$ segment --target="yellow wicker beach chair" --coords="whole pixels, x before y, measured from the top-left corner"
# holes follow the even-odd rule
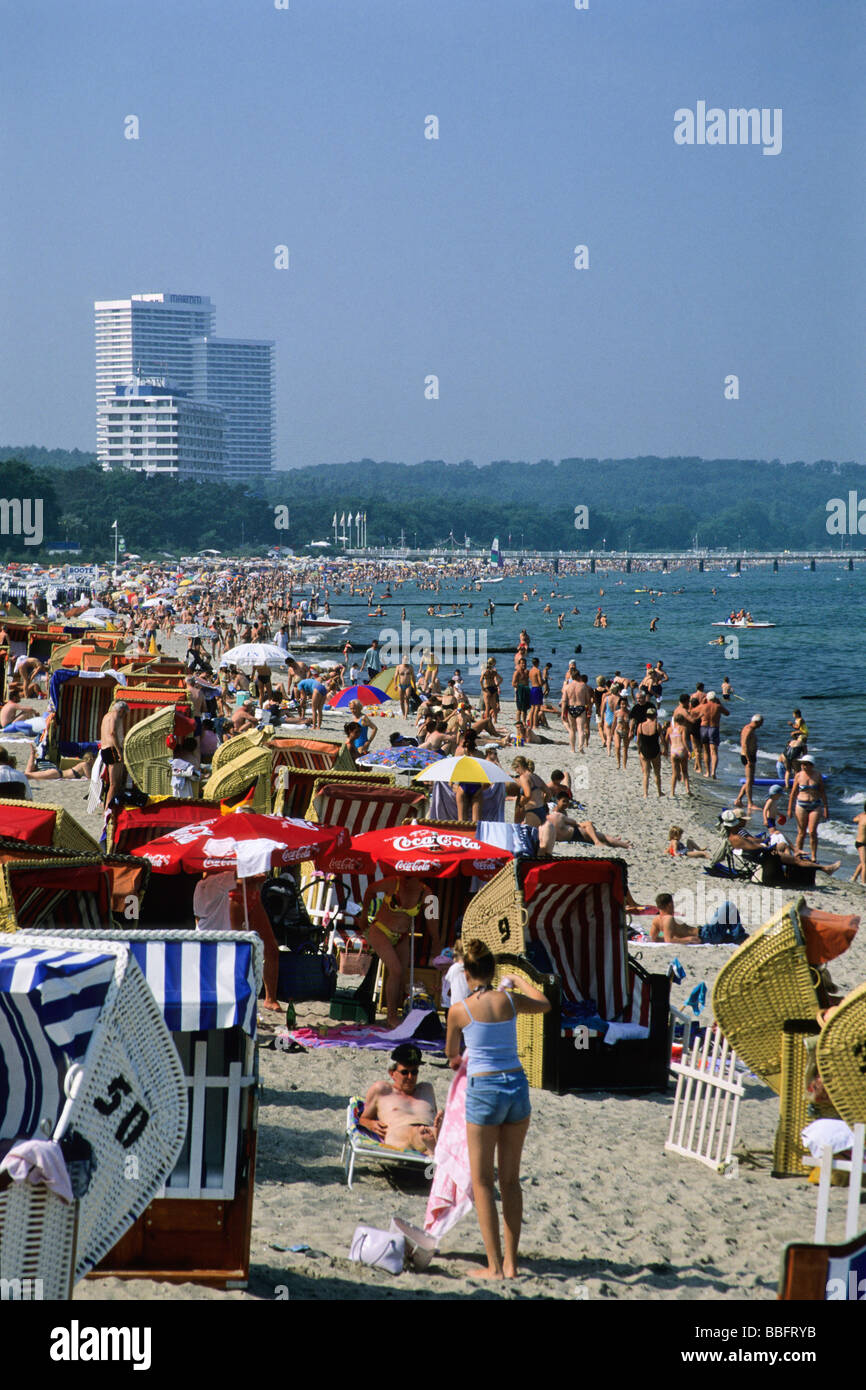
[[[84,854],[101,855],[101,850],[95,839],[81,827],[69,811],[62,807],[48,802],[20,800],[3,800],[0,804],[0,836]]]
[[[254,793],[246,806],[249,810],[265,813],[271,812],[271,789],[270,785],[271,757],[267,747],[250,749],[233,760],[212,775],[202,788],[202,796],[209,801],[218,801],[240,797],[252,789]]]
[[[504,952],[523,957],[532,952],[550,965],[560,988],[563,1009],[543,1033],[545,1055],[542,1070],[545,1081],[557,1089],[666,1090],[670,1058],[669,977],[649,972],[627,952],[625,907],[626,867],[620,860],[589,856],[578,858],[510,861],[473,897],[464,914],[460,933],[464,942],[477,936],[496,954]],[[589,1017],[598,1016],[607,1024],[631,1025],[629,1035],[610,1045],[603,1040],[608,1031],[597,1024],[587,1028],[573,1021],[592,1000]]]
[[[852,1127],[856,1124],[866,1122],[866,984],[860,986],[846,997],[821,1031],[817,1047],[817,1059],[818,1071],[836,1110],[841,1118]]]
[[[778,1093],[782,1085],[782,1028],[787,1020],[814,1020],[820,1003],[815,976],[808,962],[799,913],[805,904],[801,898],[788,904],[736,950],[718,975],[712,994],[713,1012],[722,1032],[748,1067]]]
[[[268,744],[270,737],[270,731],[262,730],[253,730],[236,735],[224,743],[220,744],[213,756],[211,764],[212,774],[221,771],[231,762],[242,754],[253,749],[259,749]]]
[[[517,1014],[518,1053],[530,1085],[537,1088],[553,1088],[557,1084],[555,1061],[559,1044],[557,1034],[560,1003],[560,988],[557,977],[538,972],[526,958],[516,954],[495,954],[494,984],[498,985],[503,978],[518,976],[540,989],[551,1002],[551,1011],[547,1014]]]
[[[137,787],[148,795],[167,796],[171,794],[171,754],[166,743],[174,728],[175,707],[172,703],[142,719],[131,727],[124,741],[124,762]],[[124,698],[129,698],[129,692],[124,692]]]
[[[712,1008],[724,1035],[750,1069],[780,1096],[780,1112],[774,1147],[773,1175],[802,1177],[804,1150],[799,1136],[808,1119],[805,1086],[806,1060],[805,1038],[818,1032],[816,1013],[824,1003],[818,971],[809,965],[800,912],[806,907],[802,898],[788,904],[738,948],[719,974],[713,990]]]
[[[115,913],[118,923],[135,927],[150,876],[150,867],[146,860],[129,856],[86,855],[8,840],[0,840],[0,932],[39,929],[97,929],[113,924]]]

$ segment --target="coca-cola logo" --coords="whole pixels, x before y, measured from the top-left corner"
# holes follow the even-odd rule
[[[481,850],[481,844],[468,836],[450,833],[423,831],[419,830],[408,834],[395,836],[392,842],[394,848],[397,852],[421,850],[425,849],[443,851],[449,849],[457,849],[469,852]]]
[[[170,857],[168,854],[156,853],[154,854],[146,854],[147,859],[156,867],[164,866],[170,864]]]
[[[417,859],[415,860],[396,860],[394,866],[397,871],[413,874],[422,874],[431,870],[439,867],[436,861],[432,861],[428,859]]]

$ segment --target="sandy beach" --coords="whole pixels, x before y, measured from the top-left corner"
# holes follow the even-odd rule
[[[422,1227],[428,1189],[423,1178],[388,1175],[376,1166],[358,1166],[353,1191],[346,1189],[340,1162],[346,1100],[386,1073],[387,1057],[344,1048],[291,1054],[275,1050],[270,1032],[261,1038],[261,1102],[249,1289],[227,1293],[188,1284],[173,1286],[146,1281],[88,1280],[76,1286],[75,1299],[339,1299],[453,1297],[484,1299],[775,1299],[781,1251],[788,1240],[811,1239],[817,1190],[802,1179],[772,1179],[769,1165],[779,1101],[766,1087],[751,1081],[741,1107],[735,1151],[741,1156],[736,1177],[727,1180],[697,1163],[663,1153],[674,1095],[532,1094],[533,1116],[523,1160],[524,1218],[521,1279],[490,1286],[470,1278],[483,1253],[474,1214],[451,1231],[428,1272],[390,1276],[350,1263],[347,1250],[358,1221],[386,1228],[396,1214]],[[680,914],[699,925],[723,897],[734,897],[747,929],[760,925],[772,905],[767,890],[705,878],[702,860],[673,860],[665,853],[672,820],[701,846],[716,845],[715,814],[695,777],[693,798],[642,798],[640,767],[635,754],[624,773],[605,755],[594,729],[587,754],[573,756],[558,716],[549,715],[551,744],[500,751],[506,768],[516,751],[532,757],[539,773],[586,768],[578,795],[598,829],[629,839],[636,848],[607,852],[628,862],[630,890],[639,903],[649,903],[664,889],[694,907]],[[649,971],[665,972],[676,954],[688,972],[672,990],[672,1003],[681,1007],[696,983],[710,987],[733,947],[639,945],[631,948]],[[34,800],[61,804],[97,836],[101,820],[87,816],[82,782],[34,783]],[[810,905],[837,912],[861,912],[862,887],[832,880],[803,894]],[[831,971],[845,992],[866,977],[866,936],[862,933]],[[437,1058],[422,1070],[443,1104],[451,1074]],[[327,1004],[298,1007],[299,1023],[326,1019]],[[384,717],[376,748],[394,731],[411,732],[408,723]],[[26,744],[0,739],[24,764]],[[327,713],[326,728],[342,728],[342,713]],[[669,784],[669,765],[663,762],[663,789]],[[557,846],[557,853],[579,852],[570,846]],[[509,727],[513,707],[502,707]]]

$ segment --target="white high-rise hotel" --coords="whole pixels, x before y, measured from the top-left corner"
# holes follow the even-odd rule
[[[127,430],[117,431],[119,403],[129,386],[148,378],[165,384],[164,393],[220,408],[224,437],[220,441],[213,430],[214,451],[212,468],[228,479],[241,480],[270,472],[274,465],[274,390],[273,341],[221,339],[213,336],[215,309],[207,296],[153,293],[95,303],[97,416],[97,457],[103,469],[130,468],[190,475],[189,467],[169,450],[168,440],[160,440],[159,457],[142,453],[140,440],[132,453]],[[184,444],[182,430],[177,447]],[[142,400],[139,409],[149,409]]]

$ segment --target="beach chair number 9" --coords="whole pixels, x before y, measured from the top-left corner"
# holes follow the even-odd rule
[[[497,926],[502,943],[504,944],[510,939],[511,933],[509,920],[506,916],[498,920]]]
[[[149,1115],[139,1103],[135,1103],[129,1111],[121,1119],[115,1134],[122,1147],[129,1148],[142,1134],[149,1120]],[[124,1097],[131,1095],[131,1087],[124,1077],[116,1076],[109,1082],[107,1087],[109,1099],[95,1098],[93,1104],[95,1109],[104,1116],[112,1115],[121,1104]]]

